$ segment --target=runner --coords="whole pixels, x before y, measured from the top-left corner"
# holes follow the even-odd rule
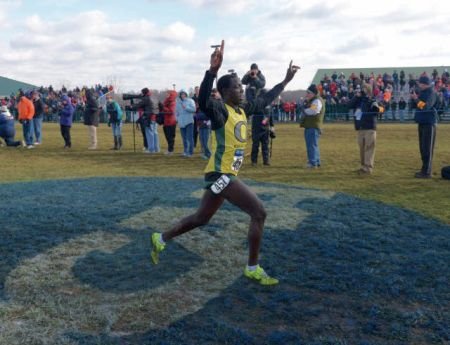
[[[223,100],[210,99],[210,95],[214,80],[223,62],[224,42],[223,40],[220,49],[216,48],[210,59],[210,69],[206,73],[200,88],[199,101],[200,109],[211,119],[212,139],[212,154],[205,170],[205,190],[198,211],[182,219],[170,229],[163,233],[153,233],[151,238],[152,246],[151,257],[156,265],[159,261],[159,253],[165,249],[166,242],[180,235],[198,227],[207,224],[226,199],[251,216],[248,235],[249,247],[249,254],[248,263],[244,270],[244,276],[256,280],[263,285],[273,285],[278,283],[277,279],[270,277],[258,263],[258,259],[266,213],[260,198],[236,177],[242,165],[247,136],[247,121],[246,114],[253,114],[257,108],[266,106],[279,96],[283,89],[293,78],[299,67],[293,66],[291,61],[284,80],[264,95],[245,104],[243,108],[239,107],[244,99],[244,92],[240,79],[234,74],[228,74],[221,77],[217,83],[217,88]]]

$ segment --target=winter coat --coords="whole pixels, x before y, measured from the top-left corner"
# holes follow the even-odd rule
[[[196,108],[195,103],[192,99],[187,97],[183,101],[180,96],[177,101],[176,106],[176,116],[178,124],[180,128],[184,128],[190,124],[194,124],[194,113],[196,112]],[[188,94],[184,91],[181,91],[180,94],[183,93]]]
[[[34,109],[35,109],[35,113],[34,118],[42,118],[44,113],[44,103],[41,98],[38,99],[33,101]]]
[[[374,99],[372,99],[364,95],[360,97],[353,97],[349,104],[349,108],[355,110],[354,124],[356,130],[376,130],[377,120],[377,116],[379,112],[383,110]]]
[[[94,97],[91,90],[87,90],[86,93],[86,103],[84,115],[84,125],[93,126],[94,126],[98,127],[99,123],[99,110],[97,102]]]
[[[18,119],[23,121],[26,120],[31,120],[33,117],[35,112],[34,107],[34,106],[31,100],[24,96],[22,96],[17,106],[18,112],[19,114]]]
[[[60,121],[60,125],[69,126],[69,128],[72,124],[74,111],[75,110],[68,96],[63,96],[62,100],[66,102],[66,104],[62,106],[64,107],[59,111]]]
[[[164,126],[175,126],[177,122],[176,115],[176,110],[177,92],[175,91],[169,91],[168,94],[163,103],[163,107],[162,111],[164,114]]]
[[[0,137],[5,138],[3,139],[10,138],[14,138],[15,134],[15,124],[14,117],[8,112],[1,112],[0,115]]]
[[[419,124],[429,124],[433,125],[437,123],[437,119],[438,97],[431,87],[427,88],[419,92],[418,99],[413,103],[413,107],[416,108],[415,115],[415,122]]]

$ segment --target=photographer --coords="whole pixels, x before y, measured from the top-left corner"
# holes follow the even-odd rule
[[[261,150],[263,161],[263,165],[267,166],[270,165],[269,158],[269,140],[270,136],[274,137],[274,126],[272,116],[270,116],[270,111],[266,108],[260,109],[256,109],[256,113],[252,117],[252,139],[251,162],[253,167],[257,165],[258,154],[260,143],[261,145]],[[268,92],[264,89],[260,92],[259,96],[262,97]]]
[[[245,93],[247,101],[251,101],[256,99],[259,93],[259,91],[265,87],[266,81],[264,76],[260,70],[258,69],[258,65],[255,63],[253,63],[250,68],[250,69],[244,76],[241,81],[243,85],[247,85]]]
[[[155,153],[160,151],[159,139],[157,128],[158,126],[156,122],[156,115],[159,111],[158,106],[158,102],[153,98],[149,89],[144,87],[141,91],[141,98],[140,102],[136,104],[129,107],[130,110],[136,110],[140,109],[142,111],[142,115],[138,121],[144,138],[144,145],[146,148],[145,152],[151,153]]]
[[[421,170],[415,173],[415,178],[431,178],[432,168],[432,161],[436,135],[438,98],[432,87],[430,78],[424,75],[419,78],[418,85],[418,93],[415,89],[411,94],[412,105],[416,110],[414,120],[418,125],[419,145],[422,164]]]
[[[355,128],[358,132],[358,143],[360,150],[360,168],[357,172],[361,175],[369,175],[373,173],[374,163],[376,140],[376,134],[377,116],[379,113],[383,113],[384,109],[372,96],[372,90],[369,84],[364,83],[362,89],[357,87],[356,93],[350,102],[349,108],[354,110],[354,118]]]

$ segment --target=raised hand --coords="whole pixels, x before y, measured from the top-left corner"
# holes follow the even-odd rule
[[[220,48],[216,48],[211,56],[210,63],[210,72],[214,73],[216,74],[220,68],[223,60],[224,48],[224,40],[222,40]]]
[[[291,60],[288,68],[286,74],[283,84],[284,86],[290,82],[294,77],[296,73],[300,68],[299,66],[293,65],[293,61]]]

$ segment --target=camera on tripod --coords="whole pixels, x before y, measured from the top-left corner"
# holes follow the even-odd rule
[[[123,100],[129,100],[140,99],[144,96],[141,94],[123,94],[122,97]]]

